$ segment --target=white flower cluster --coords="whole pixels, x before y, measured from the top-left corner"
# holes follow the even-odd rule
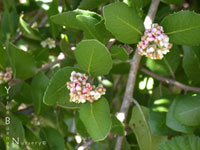
[[[66,83],[67,87],[70,91],[70,102],[81,103],[85,103],[87,101],[94,102],[92,101],[98,100],[101,96],[105,94],[106,90],[101,84],[97,87],[93,86],[89,83],[87,82],[88,78],[89,77],[85,75],[87,74],[76,73],[74,70],[71,74],[70,81]]]
[[[159,24],[152,24],[151,29],[146,29],[146,30],[140,41],[137,46],[139,51],[140,56],[141,55],[144,55],[152,59],[161,59],[165,56],[164,55],[168,53],[172,46],[173,45],[169,43],[169,38],[164,32],[163,27],[158,25]]]
[[[10,81],[12,78],[12,73],[13,73],[11,68],[6,68],[6,70],[4,71],[0,71],[0,84],[6,83]]]
[[[41,42],[42,47],[45,48],[47,45],[49,48],[50,49],[55,48],[56,47],[56,43],[55,40],[54,40],[51,38],[47,38],[46,40]]]

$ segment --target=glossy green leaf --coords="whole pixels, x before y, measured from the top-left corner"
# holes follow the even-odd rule
[[[111,132],[116,134],[120,136],[123,136],[124,134],[124,126],[120,120],[118,120],[116,116],[113,115],[111,116],[112,124]]]
[[[96,40],[86,40],[82,41],[78,44],[76,49],[75,52],[75,56],[78,63],[81,68],[89,74],[93,76],[98,76],[108,74],[112,67],[112,59],[110,54],[106,47],[101,43]]]
[[[94,141],[100,141],[105,139],[108,135],[109,131],[110,131],[112,122],[111,122],[109,105],[107,101],[104,97],[103,97],[98,100],[92,103],[87,102],[87,103],[81,105],[80,112],[80,118],[85,126],[88,132]]]
[[[7,48],[8,54],[8,58],[12,67],[14,73],[16,77],[22,79],[26,79],[32,77],[36,72],[37,71],[34,59],[33,58],[30,54],[21,50],[11,43],[9,43]]]
[[[81,29],[80,23],[76,18],[77,15],[80,15],[91,16],[99,20],[100,18],[101,20],[101,17],[95,13],[93,12],[88,11],[79,9],[75,9],[77,10],[65,12],[57,15],[52,16],[51,19],[54,23],[65,26],[69,28]]]
[[[146,62],[146,66],[153,72],[160,75],[165,76],[174,76],[174,74],[179,65],[181,61],[180,52],[179,48],[177,46],[173,46],[173,47],[169,53],[161,60],[155,60],[148,58],[147,58]]]
[[[139,108],[136,106],[135,105],[132,111],[132,114],[131,119],[129,123],[130,126],[134,132],[136,136],[138,144],[140,148],[140,150],[158,150],[160,143],[162,143],[165,139],[166,141],[166,137],[162,136],[156,136],[152,134],[147,121],[148,119],[148,115],[149,111],[148,108],[144,107],[143,106]]]
[[[19,20],[20,26],[20,28],[24,36],[31,39],[36,40],[41,40],[42,39],[40,34],[38,30],[39,29],[33,28],[32,28],[21,18],[24,16],[21,16]]]
[[[4,50],[2,45],[0,41],[0,69],[4,69],[6,66],[6,51]]]
[[[175,137],[161,144],[159,150],[199,150],[200,148],[200,138],[198,136],[192,135],[188,135],[184,136],[181,136]]]
[[[200,31],[200,15],[194,12],[190,11],[179,11],[179,12],[172,14],[164,18],[161,24],[164,28],[165,33],[169,36],[171,44],[172,43],[182,45],[199,45],[200,43],[200,35],[199,37]]]
[[[144,28],[143,22],[139,16],[138,16],[136,11],[132,8],[128,7],[125,3],[118,2],[116,3],[110,4],[104,7],[103,12],[103,14],[105,18],[105,24],[107,29],[121,42],[130,44],[137,43],[140,39],[143,34]]]
[[[182,65],[185,72],[188,78],[194,82],[195,83],[200,83],[200,77],[199,79],[200,73],[200,48],[198,47],[191,47],[183,46],[184,54],[183,61]]]
[[[123,61],[127,60],[129,57],[129,55],[125,48],[114,45],[115,46],[112,46],[110,50],[111,54],[112,57],[115,58],[119,59]]]
[[[64,139],[56,129],[48,127],[43,127],[40,131],[40,136],[41,134],[42,138],[46,140],[49,147],[48,149],[51,150],[64,150],[65,146],[65,142]]]
[[[39,115],[41,112],[45,111],[45,110],[47,106],[45,104],[44,106],[43,99],[44,93],[46,89],[47,85],[48,87],[49,80],[47,76],[42,72],[39,72],[33,79],[31,85],[31,93],[33,101],[34,109],[35,113]]]
[[[79,106],[79,104],[76,104],[72,102],[69,102],[70,97],[69,95],[69,91],[66,86],[66,84],[69,80],[70,81],[71,72],[74,71],[81,72],[80,70],[75,68],[69,67],[65,67],[56,72],[55,74],[50,81],[48,86],[45,92],[43,100],[45,104],[50,105],[54,105],[56,104],[60,106],[71,108],[78,108]]]
[[[185,95],[182,99],[178,101],[175,107],[174,114],[175,118],[181,123],[188,126],[199,126],[200,124],[200,116],[199,118],[200,110],[200,96],[193,96]]]
[[[80,9],[87,9],[91,10],[98,7],[99,6],[104,3],[108,2],[110,0],[82,0],[79,6]]]
[[[184,125],[177,121],[174,115],[174,110],[175,112],[176,105],[179,99],[180,101],[184,96],[180,97],[178,97],[173,100],[173,102],[170,107],[167,113],[166,124],[168,127],[176,131],[186,133],[192,133],[194,130],[194,128],[187,126]]]

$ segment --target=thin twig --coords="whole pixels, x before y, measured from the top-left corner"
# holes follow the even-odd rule
[[[111,38],[106,46],[108,49],[109,51],[112,46],[117,40],[115,38]]]
[[[45,16],[38,25],[39,28],[45,25],[48,21],[48,16]]]
[[[63,59],[56,59],[55,61],[51,62],[48,64],[44,66],[39,69],[38,68],[38,72],[43,71],[45,71],[51,68],[55,65],[60,63],[65,60]]]
[[[168,78],[160,76],[154,73],[143,67],[140,67],[140,71],[141,71],[146,74],[151,76],[160,81],[165,82],[165,83],[174,85],[186,91],[200,92],[200,88],[186,85],[175,80]]]
[[[129,108],[131,102],[130,98],[133,97],[133,93],[136,79],[137,73],[138,71],[141,58],[141,57],[138,53],[138,49],[137,49],[132,59],[131,64],[129,75],[126,87],[125,93],[121,107],[120,112],[123,116],[123,121],[125,121]],[[160,2],[160,0],[152,0],[152,2],[149,9],[148,13],[145,19],[144,24],[146,29],[150,28],[153,21],[155,17],[156,11],[157,13],[158,6]],[[123,140],[123,136],[119,136],[116,143],[115,150],[121,150],[121,148]]]
[[[93,144],[95,142],[91,139],[89,140],[81,146],[78,145],[78,147],[77,145],[75,149],[78,149],[85,150]]]

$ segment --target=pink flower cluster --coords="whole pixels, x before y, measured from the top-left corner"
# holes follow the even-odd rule
[[[13,73],[11,68],[6,68],[6,70],[4,71],[0,71],[0,84],[6,83],[10,81],[12,78],[12,73]]]
[[[172,46],[173,45],[169,43],[169,38],[164,32],[163,27],[158,25],[159,24],[152,24],[151,29],[146,29],[146,30],[140,41],[137,46],[139,51],[140,56],[141,55],[144,55],[152,59],[161,59],[165,56],[164,55],[168,53]]]
[[[88,78],[89,77],[85,75],[87,74],[76,73],[74,70],[71,74],[70,81],[66,83],[67,85],[67,89],[71,90],[70,91],[70,102],[81,103],[85,103],[87,101],[94,102],[92,101],[98,100],[101,96],[105,94],[106,90],[101,84],[97,87],[93,86],[89,83],[87,82]]]

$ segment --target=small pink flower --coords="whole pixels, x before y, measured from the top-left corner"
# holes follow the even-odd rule
[[[101,84],[96,88],[89,83],[87,83],[87,81],[88,77],[85,74],[77,73],[73,71],[71,74],[70,81],[66,83],[67,89],[71,90],[70,91],[70,102],[81,103],[85,103],[87,101],[92,102],[99,99],[101,96],[105,94],[106,90]]]
[[[144,34],[141,38],[141,40],[138,44],[137,46],[138,48],[138,52],[140,55],[144,55],[152,59],[162,59],[164,57],[163,55],[167,54],[172,46],[173,45],[169,43],[169,37],[164,33],[163,28],[164,27],[157,25],[159,24],[152,24],[152,25],[151,29],[146,29]]]

